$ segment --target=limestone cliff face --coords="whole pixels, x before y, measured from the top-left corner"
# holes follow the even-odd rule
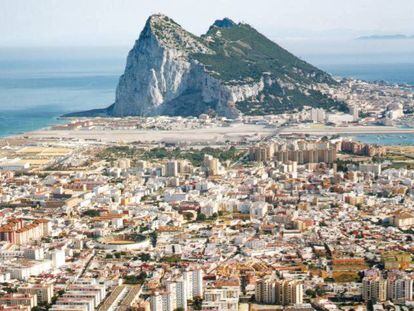
[[[259,33],[247,24],[237,24],[228,19],[218,20],[211,26],[206,34],[199,37],[189,33],[171,19],[163,15],[153,15],[147,21],[143,30],[128,55],[125,71],[118,83],[115,103],[108,108],[72,114],[69,116],[88,116],[99,115],[122,116],[176,115],[187,116],[196,116],[202,113],[214,111],[219,115],[234,118],[242,114],[271,114],[300,109],[306,105],[338,108],[331,99],[317,91],[320,83],[330,84],[335,82],[329,75],[296,57]]]
[[[241,85],[226,85],[219,79],[212,77],[208,72],[203,64],[190,57],[194,53],[215,54],[200,39],[188,33],[166,16],[154,15],[149,18],[143,31],[128,56],[125,71],[121,77],[116,92],[116,100],[112,112],[113,116],[154,115],[158,114],[173,115],[182,114],[183,107],[187,110],[184,114],[192,115],[206,111],[210,108],[215,109],[219,115],[235,118],[241,113],[235,106],[236,102],[241,101],[258,94],[263,88],[263,82],[245,84]],[[187,94],[193,94],[193,103],[189,102],[187,107],[180,106],[181,110],[177,111],[171,103],[179,101],[180,97]],[[200,105],[207,109],[198,109]],[[194,111],[195,106],[198,110]]]
[[[122,116],[129,115],[145,115],[153,113],[164,103],[180,95],[185,89],[185,85],[189,83],[188,79],[191,69],[191,65],[186,56],[185,51],[172,48],[163,45],[154,33],[153,28],[154,18],[148,21],[143,31],[128,56],[125,71],[121,77],[116,92],[116,99],[113,111],[114,115]]]

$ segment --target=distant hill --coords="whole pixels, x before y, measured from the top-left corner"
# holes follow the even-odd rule
[[[357,40],[401,40],[414,39],[414,36],[409,36],[401,34],[397,34],[393,35],[378,35],[362,36],[357,38]]]
[[[65,116],[87,116],[100,115],[123,116],[176,115],[184,116],[197,115],[207,112],[213,112],[219,115],[234,118],[242,114],[254,115],[283,113],[295,109],[302,109],[304,105],[329,109],[347,110],[345,105],[330,98],[317,90],[320,84],[335,85],[336,81],[327,73],[298,58],[261,34],[248,24],[236,23],[229,19],[217,20],[209,29],[207,33],[199,37],[188,32],[169,17],[160,14],[149,17],[143,30],[128,56],[125,71],[121,77],[116,92],[116,101],[109,108],[69,114]]]

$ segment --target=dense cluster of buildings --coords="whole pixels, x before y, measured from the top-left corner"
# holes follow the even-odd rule
[[[365,275],[362,281],[362,296],[365,301],[374,303],[383,302],[389,300],[399,304],[403,304],[407,301],[412,301],[414,296],[413,290],[414,280],[414,275],[408,275],[397,270],[389,272],[386,277],[383,276],[381,271],[375,270],[365,271]]]
[[[37,241],[44,237],[48,236],[49,232],[49,221],[45,219],[37,219],[29,223],[25,223],[23,219],[8,219],[6,223],[0,226],[0,241],[5,241],[14,244],[23,245],[28,243],[31,241]]]
[[[352,79],[344,79],[335,87],[325,87],[321,86],[321,91],[331,95],[334,99],[344,101],[350,108],[350,113],[356,121],[357,116],[362,117],[360,112],[364,112],[365,122],[380,122],[387,125],[400,122],[404,114],[404,110],[412,107],[414,99],[413,95],[412,88],[408,87],[403,87],[399,85],[392,85],[384,83],[372,83],[364,81]]]
[[[152,311],[173,311],[179,308],[187,311],[187,301],[203,297],[203,271],[200,269],[196,269],[192,271],[184,271],[165,280],[165,288],[160,289],[156,289],[150,299],[150,306]]]
[[[36,307],[53,311],[132,310],[166,311],[183,310],[289,310],[293,311],[328,310],[360,310],[394,308],[414,308],[412,262],[414,247],[414,172],[409,166],[395,165],[386,148],[335,137],[317,137],[289,134],[254,140],[243,140],[243,144],[218,143],[214,146],[176,146],[170,143],[108,143],[60,138],[20,141],[3,147],[9,156],[24,150],[38,156],[40,152],[58,153],[57,160],[27,171],[2,170],[0,174],[0,310],[29,310]],[[59,149],[65,143],[74,150],[64,153]],[[78,126],[99,126],[97,121]],[[201,122],[215,122],[204,115]],[[162,125],[168,128],[168,117]]]
[[[357,141],[347,140],[345,140],[341,142],[341,147],[340,147],[342,151],[356,155],[367,156],[371,157],[376,156],[381,156],[385,154],[385,149],[384,147],[361,143]]]
[[[293,161],[299,164],[316,163],[325,163],[332,164],[336,161],[337,145],[329,142],[322,142],[296,141],[294,142],[270,142],[262,145],[251,147],[249,151],[250,160],[259,162],[272,160],[286,164]]]

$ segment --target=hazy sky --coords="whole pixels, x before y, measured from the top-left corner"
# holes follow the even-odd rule
[[[203,33],[214,20],[226,16],[238,21],[247,22],[273,39],[316,38],[331,36],[348,37],[373,34],[391,34],[400,33],[414,35],[414,0],[408,0],[142,0],[0,0],[0,46],[69,46],[130,45],[137,38],[149,14],[162,13],[169,15],[185,28],[197,34]]]

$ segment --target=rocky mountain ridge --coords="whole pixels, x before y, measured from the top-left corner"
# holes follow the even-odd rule
[[[199,37],[191,34],[170,18],[164,15],[156,14],[148,19],[143,30],[128,55],[125,71],[118,83],[115,103],[106,109],[88,111],[70,115],[83,116],[99,115],[122,116],[177,115],[186,116],[211,112],[234,119],[242,114],[272,114],[294,109],[300,109],[305,105],[344,110],[344,104],[336,102],[318,90],[318,85],[322,83],[329,84],[336,83],[330,75],[301,60],[262,35],[249,25],[241,23],[237,24],[228,18],[218,20],[211,26],[206,34]]]

